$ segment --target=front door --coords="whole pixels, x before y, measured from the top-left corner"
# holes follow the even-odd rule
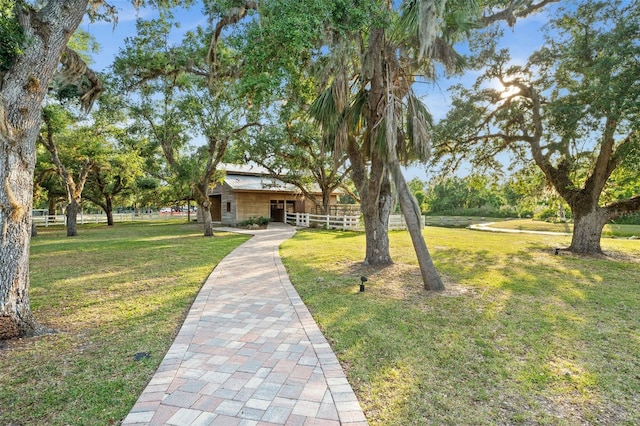
[[[210,210],[213,223],[214,222],[222,222],[222,214],[221,195],[211,195],[209,198],[211,203]]]
[[[274,222],[284,222],[285,204],[284,200],[270,200],[270,219]]]

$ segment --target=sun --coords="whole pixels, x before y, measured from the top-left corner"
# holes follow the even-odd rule
[[[505,86],[501,81],[497,79],[493,79],[491,86],[499,93],[501,98],[505,99],[511,97],[518,94],[521,90],[517,87],[512,85],[508,85],[510,82],[505,82],[508,86]]]

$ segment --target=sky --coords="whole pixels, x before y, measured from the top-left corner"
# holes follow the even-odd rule
[[[116,26],[108,22],[98,22],[92,23],[85,19],[79,28],[93,35],[100,45],[100,52],[93,55],[95,61],[91,66],[94,70],[106,72],[121,49],[125,46],[125,38],[136,36],[136,19],[151,19],[158,13],[149,8],[137,10],[131,5],[131,0],[110,0],[110,4],[118,9],[118,21]],[[531,53],[541,47],[543,43],[542,28],[558,5],[552,5],[541,12],[518,21],[514,28],[506,28],[499,47],[509,48],[512,58],[512,62],[516,64],[524,64]],[[460,82],[466,85],[472,84],[478,75],[472,72],[467,72],[462,76],[456,76],[449,78],[439,78],[434,82],[423,82],[416,85],[414,89],[421,98],[433,116],[436,122],[445,116],[450,106],[450,100],[447,90],[451,85]],[[207,24],[207,17],[203,15],[200,6],[196,5],[188,9],[178,9],[173,12],[180,25],[176,38],[176,42],[180,41],[181,35],[188,31]],[[408,180],[416,177],[424,181],[430,177],[424,166],[414,166],[407,169],[405,175]],[[458,172],[463,175],[473,171],[464,168]],[[464,46],[459,46],[460,51],[464,53]]]

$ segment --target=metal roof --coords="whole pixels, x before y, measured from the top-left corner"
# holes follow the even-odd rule
[[[228,173],[224,182],[229,185],[234,191],[260,191],[277,192],[298,193],[302,192],[295,186],[281,181],[281,180],[264,176],[237,175]],[[314,184],[311,189],[311,192],[320,192],[319,187]]]
[[[266,168],[253,164],[247,164],[241,165],[224,163],[220,165],[220,169],[226,171],[225,183],[234,191],[261,191],[299,194],[303,192],[299,188],[292,184],[286,183],[279,179],[269,176]],[[318,184],[314,182],[308,189],[311,194],[321,194],[322,190]],[[339,194],[343,191],[336,190],[332,194]]]

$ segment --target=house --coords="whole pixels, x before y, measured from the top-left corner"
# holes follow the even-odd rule
[[[212,220],[227,225],[235,225],[240,222],[253,218],[265,217],[278,222],[285,221],[285,213],[311,213],[315,206],[314,202],[305,198],[304,194],[297,187],[270,176],[267,170],[261,167],[253,165],[237,165],[225,164],[220,167],[226,171],[226,177],[223,183],[216,184],[209,192]],[[321,191],[318,185],[314,184],[309,193],[322,199]],[[330,205],[337,205],[339,192],[335,192],[331,197]]]

